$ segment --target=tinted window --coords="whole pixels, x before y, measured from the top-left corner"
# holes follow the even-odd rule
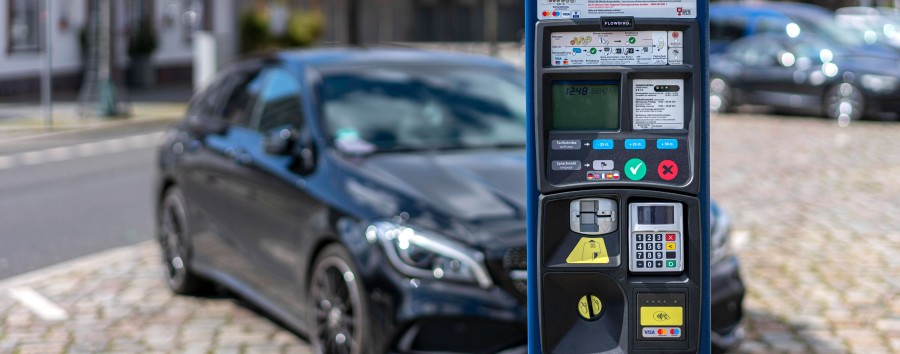
[[[366,146],[380,150],[484,147],[503,145],[523,145],[525,141],[525,96],[523,76],[520,72],[480,68],[427,66],[423,67],[374,67],[358,71],[333,73],[325,75],[321,90],[326,129],[340,150],[343,146]]]
[[[222,116],[230,123],[238,125],[247,125],[253,109],[253,105],[262,87],[263,76],[256,70],[249,70],[243,72],[237,73],[232,77],[235,82],[232,89],[227,95]]]
[[[227,74],[223,74],[214,79],[206,88],[192,98],[187,110],[188,116],[202,118],[211,118],[216,116],[220,113],[218,110],[217,98],[224,85],[227,80]]]
[[[762,36],[764,37],[757,37],[735,44],[729,51],[729,57],[738,61],[747,66],[771,66],[777,64],[777,59],[779,54],[784,51],[783,47],[774,39],[770,37]]]
[[[787,33],[787,26],[790,22],[787,20],[782,18],[764,17],[758,21],[756,33],[769,33],[783,35]]]
[[[299,83],[292,74],[282,69],[275,68],[266,72],[262,91],[259,96],[258,102],[255,106],[252,126],[261,132],[267,132],[275,128],[287,126],[299,127],[302,123],[301,89]]]
[[[732,41],[741,38],[745,35],[746,21],[742,18],[725,18],[723,19],[710,19],[710,39],[716,41]]]

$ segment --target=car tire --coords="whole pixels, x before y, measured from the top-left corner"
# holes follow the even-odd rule
[[[192,295],[203,293],[212,288],[211,283],[195,274],[190,267],[191,250],[187,232],[188,222],[184,197],[179,188],[174,186],[167,189],[161,202],[159,208],[157,232],[161,250],[166,282],[170,289],[177,294]]]
[[[324,248],[315,259],[309,279],[308,294],[308,323],[310,344],[314,354],[366,354],[373,353],[373,341],[368,301],[362,284],[359,277],[359,272],[347,251],[337,243]]]
[[[863,118],[865,114],[865,99],[861,90],[852,84],[848,83],[839,83],[829,88],[824,95],[823,106],[825,116],[832,119],[843,120],[857,120]]]
[[[726,112],[732,112],[734,103],[733,98],[733,94],[730,86],[727,81],[719,77],[713,77],[710,81],[709,91],[710,89],[710,111],[723,113]]]

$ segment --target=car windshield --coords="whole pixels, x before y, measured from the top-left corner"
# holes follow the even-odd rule
[[[832,16],[796,16],[795,21],[802,29],[807,30],[839,45],[857,47],[866,45],[861,35],[854,31],[847,31],[841,28]]]
[[[526,133],[524,78],[520,71],[472,67],[411,66],[407,67],[385,67],[343,71],[324,75],[320,90],[326,130],[337,148],[345,153],[362,154],[383,151],[397,151],[524,146]]]

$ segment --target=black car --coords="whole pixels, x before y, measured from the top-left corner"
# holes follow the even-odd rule
[[[229,67],[192,100],[185,120],[168,131],[159,152],[158,208],[159,234],[169,286],[177,293],[198,292],[217,282],[256,305],[297,332],[307,334],[316,353],[366,353],[389,352],[428,353],[469,353],[524,352],[526,343],[525,160],[525,96],[522,72],[497,60],[465,55],[394,49],[320,50],[282,53]],[[735,257],[728,252],[728,218],[714,208],[713,320],[719,345],[731,345],[740,333],[741,303],[744,293]]]
[[[713,55],[710,60],[710,83],[711,107],[723,111],[728,111],[736,105],[745,104],[766,105],[784,111],[821,115],[836,119],[854,120],[869,116],[879,116],[888,113],[900,113],[900,53],[881,47],[843,45],[814,34],[799,34],[793,37],[786,34],[764,34],[747,37],[729,45],[723,54]]]

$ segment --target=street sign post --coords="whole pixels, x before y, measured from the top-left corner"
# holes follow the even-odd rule
[[[708,3],[694,0],[649,1],[631,0],[530,0],[526,2],[526,64],[530,126],[528,145],[529,181],[528,269],[529,353],[708,353],[710,336],[709,287],[709,148],[708,68]]]

